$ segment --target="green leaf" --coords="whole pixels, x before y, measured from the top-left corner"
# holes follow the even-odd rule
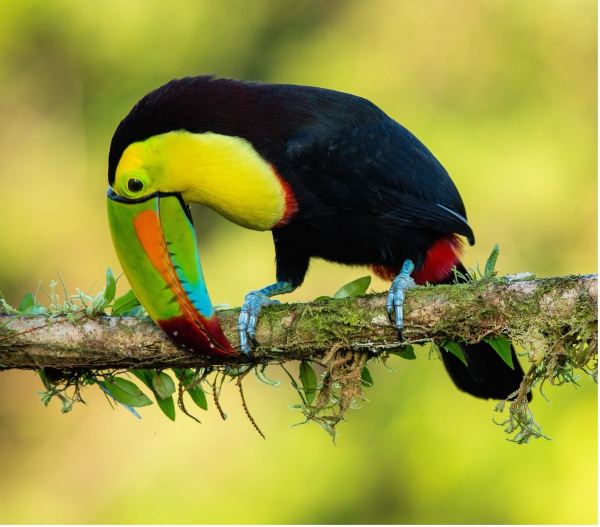
[[[35,305],[35,300],[33,295],[30,291],[24,295],[18,307],[18,311],[20,312],[24,312]]]
[[[454,355],[467,367],[469,367],[461,345],[456,342],[447,342],[442,347],[447,351]]]
[[[41,315],[47,313],[47,309],[44,307],[38,304],[37,304],[30,307],[24,311],[19,314],[26,315]]]
[[[131,381],[121,378],[116,377],[111,380],[98,381],[114,398],[114,399],[123,404],[134,407],[141,407],[151,405],[152,401]]]
[[[122,316],[133,309],[141,305],[135,294],[132,289],[127,292],[127,293],[119,297],[114,301],[111,312],[113,316]]]
[[[484,278],[490,278],[496,275],[496,271],[495,268],[499,252],[499,246],[497,243],[492,250],[492,251],[486,262],[484,270]]]
[[[513,362],[511,344],[508,340],[503,337],[490,337],[483,339],[486,343],[490,344],[495,351],[510,368],[514,370],[514,366]]]
[[[152,386],[153,390],[160,398],[165,399],[169,397],[175,392],[176,388],[173,380],[167,373],[163,372],[159,373],[155,371],[152,375]]]
[[[162,411],[170,420],[175,421],[176,417],[176,411],[174,401],[172,396],[168,397],[169,398],[164,398],[156,397],[157,404]]]
[[[370,372],[366,366],[362,368],[361,375],[361,384],[366,387],[372,387],[374,383],[371,375]]]
[[[183,381],[187,372],[193,370],[189,369],[177,368],[172,368],[172,370],[176,377],[179,381]]]
[[[153,391],[152,380],[152,370],[146,369],[137,369],[133,370],[128,371],[139,379],[149,388]]]
[[[39,396],[41,401],[44,405],[44,406],[48,406],[50,402],[55,394],[50,390],[46,390],[48,391],[41,391],[37,392]]]
[[[179,381],[190,396],[194,403],[200,408],[204,410],[208,409],[207,399],[205,393],[199,383],[190,388],[190,387],[194,382],[196,374],[194,370],[190,368],[186,369],[179,369],[173,368],[174,373]]]
[[[205,393],[201,387],[201,386],[197,385],[187,391],[194,402],[197,406],[206,411],[208,407]]]
[[[298,384],[295,379],[285,367],[282,362],[280,365],[281,369],[285,372],[289,379],[294,389],[296,390],[302,401],[305,405],[308,405],[304,396],[303,391]]]
[[[25,294],[18,307],[19,314],[24,315],[37,315],[44,314],[47,312],[46,308],[42,306],[35,301],[35,298],[31,292]]]
[[[241,365],[236,367],[234,366],[225,366],[224,371],[228,377],[234,378],[239,376],[245,373],[251,369],[253,365]]]
[[[176,410],[173,398],[171,396],[164,398],[159,395],[154,388],[153,383],[153,377],[157,374],[153,370],[145,369],[137,369],[135,370],[131,370],[132,375],[133,374],[152,390],[156,399],[157,404],[161,410],[167,417],[173,421],[175,421],[176,415]]]
[[[75,401],[67,397],[62,397],[61,400],[61,413],[69,413],[72,409],[73,405]]]
[[[265,373],[266,365],[263,364],[262,366],[257,366],[254,370],[255,375],[257,379],[266,384],[273,387],[278,387],[281,383],[281,381],[271,379],[267,377]]]
[[[312,404],[314,400],[316,395],[317,385],[317,379],[315,371],[309,363],[303,360],[300,365],[299,371],[299,375],[306,398],[308,404]]]
[[[327,296],[323,295],[321,295],[313,300],[313,302],[318,302],[331,299],[332,297]]]
[[[106,274],[106,285],[104,290],[103,297],[105,301],[105,305],[108,305],[114,299],[116,292],[116,281],[112,272],[112,270],[108,267]]]
[[[391,351],[391,353],[400,357],[407,360],[415,360],[416,356],[414,352],[414,349],[412,345],[405,345],[407,346],[403,346],[400,350],[397,350]]]
[[[346,284],[336,292],[333,296],[333,298],[343,298],[352,297],[352,298],[364,295],[366,292],[371,282],[371,276],[366,276],[357,279],[353,281]]]

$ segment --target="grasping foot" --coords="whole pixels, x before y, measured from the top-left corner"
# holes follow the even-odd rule
[[[411,276],[414,269],[414,265],[412,261],[408,259],[404,261],[401,271],[393,281],[388,294],[387,303],[387,307],[388,317],[391,322],[395,322],[399,340],[402,340],[402,333],[404,325],[403,307],[405,298],[405,290],[416,287],[415,283]]]
[[[295,288],[288,282],[280,281],[255,291],[251,291],[245,296],[237,326],[240,342],[240,347],[243,354],[250,355],[252,347],[256,344],[255,335],[258,318],[263,307],[272,304],[277,304],[280,302],[269,297],[277,295],[292,292]]]

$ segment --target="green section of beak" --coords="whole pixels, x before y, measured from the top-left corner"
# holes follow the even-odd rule
[[[194,230],[183,201],[177,194],[153,194],[141,200],[125,200],[109,189],[108,196],[108,216],[113,243],[124,271],[135,293],[146,310],[155,321],[166,320],[182,315],[182,303],[188,302],[204,317],[209,317],[214,313],[205,285],[201,269]]]
[[[108,214],[111,233],[116,251],[124,271],[136,295],[152,319],[179,345],[185,349],[213,355],[234,355],[236,352],[223,333],[213,309],[206,288],[201,269],[194,228],[186,205],[179,194],[156,193],[137,200],[124,199],[108,189]]]
[[[168,197],[161,197],[159,203],[161,225],[164,237],[168,242],[169,255],[178,279],[184,288],[187,297],[197,311],[204,317],[211,317],[214,312],[206,287],[201,267],[197,245],[196,234],[186,206],[180,196],[169,195]]]
[[[108,198],[108,215],[111,234],[114,246],[123,269],[136,295],[152,319],[157,320],[170,318],[181,314],[179,303],[173,302],[173,295],[165,280],[149,258],[139,240],[134,221],[140,214],[150,212],[159,217],[159,195],[155,194],[146,200],[138,202],[122,200],[109,189]]]

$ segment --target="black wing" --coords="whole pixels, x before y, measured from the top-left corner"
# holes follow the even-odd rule
[[[365,99],[356,98],[362,105],[355,114],[336,119],[336,115],[319,116],[313,123],[301,129],[287,144],[288,158],[297,176],[297,183],[318,199],[320,207],[332,207],[339,211],[363,213],[370,210],[383,222],[403,224],[418,229],[432,229],[441,233],[455,233],[467,237],[470,243],[474,244],[474,235],[467,221],[463,202],[454,184],[446,171],[433,155],[415,136]]]

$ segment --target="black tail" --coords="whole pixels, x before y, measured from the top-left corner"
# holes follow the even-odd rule
[[[442,350],[442,360],[449,375],[459,389],[476,397],[487,399],[505,399],[518,389],[524,375],[522,368],[519,363],[513,347],[511,345],[512,361],[515,369],[510,368],[500,357],[489,344],[482,341],[476,344],[460,344],[469,367],[453,354]],[[450,278],[440,282],[448,284],[465,282],[466,280],[459,276],[455,278],[454,273]],[[466,269],[459,263],[456,269],[466,276]],[[528,394],[528,399],[531,400],[531,394]]]

